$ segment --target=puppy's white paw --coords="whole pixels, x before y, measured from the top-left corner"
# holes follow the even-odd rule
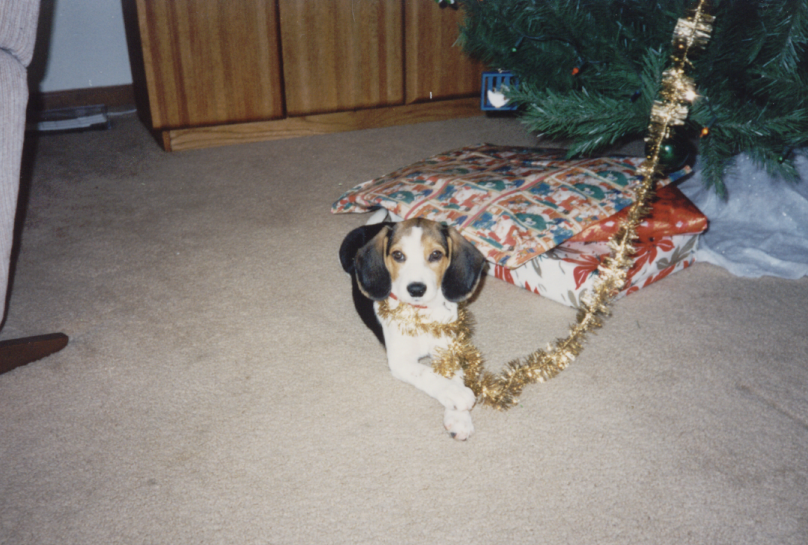
[[[464,411],[468,411],[472,409],[476,402],[476,397],[470,388],[455,382],[449,382],[440,393],[437,398],[440,403],[448,410]]]
[[[460,411],[446,408],[444,416],[444,425],[450,436],[456,440],[463,441],[467,440],[474,430],[470,412],[466,410]]]

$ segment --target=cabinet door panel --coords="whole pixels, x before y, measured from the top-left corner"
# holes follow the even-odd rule
[[[407,104],[435,99],[457,98],[479,94],[481,84],[482,64],[469,58],[456,43],[459,33],[458,28],[463,19],[463,11],[448,5],[437,6],[435,2],[422,0],[410,0],[405,2],[406,100]]]
[[[137,0],[138,15],[153,128],[160,129],[283,118],[284,112],[278,36],[277,9],[273,0]]]
[[[279,0],[280,26],[287,114],[294,116],[403,104],[402,0]]]

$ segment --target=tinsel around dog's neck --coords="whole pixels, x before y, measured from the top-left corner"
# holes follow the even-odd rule
[[[397,324],[402,334],[413,336],[429,334],[435,337],[445,336],[450,337],[454,335],[462,320],[466,319],[467,311],[464,304],[458,305],[458,318],[451,322],[430,321],[425,318],[422,312],[428,307],[403,302],[394,297],[378,302],[377,313],[382,320]],[[389,304],[392,299],[394,305]]]

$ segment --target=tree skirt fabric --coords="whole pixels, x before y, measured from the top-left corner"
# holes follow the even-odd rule
[[[748,155],[742,154],[736,158],[725,176],[728,197],[724,200],[712,190],[704,187],[698,162],[694,174],[677,186],[709,218],[709,228],[702,236],[696,255],[696,261],[711,263],[724,268],[736,276],[751,277],[771,276],[794,279],[808,275],[808,159],[802,155],[795,160],[802,181],[796,184],[772,177],[754,163]]]

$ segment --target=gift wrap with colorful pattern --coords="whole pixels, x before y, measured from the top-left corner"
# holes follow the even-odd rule
[[[518,268],[512,270],[500,265],[492,265],[487,268],[488,274],[547,298],[578,309],[583,294],[591,290],[598,276],[598,267],[610,253],[608,242],[567,242],[537,257]],[[616,296],[619,298],[636,291],[687,267],[694,263],[700,233],[663,236],[655,240],[636,243],[637,251],[634,264],[628,273],[626,287]]]
[[[644,158],[630,157],[604,157],[570,160],[564,158],[564,152],[479,144],[440,154],[360,185],[346,192],[332,207],[333,213],[362,212],[383,208],[403,219],[421,217],[451,225],[478,248],[490,263],[513,269],[521,266],[581,232],[591,224],[607,219],[631,204],[634,187],[642,181],[635,171]],[[689,172],[687,168],[660,181],[658,185],[665,185]]]
[[[566,161],[563,151],[505,147],[482,144],[441,154],[353,188],[331,207],[333,212],[365,212],[384,208],[396,219],[423,217],[452,225],[481,250],[489,262],[487,274],[568,306],[579,307],[582,295],[594,286],[601,262],[611,254],[607,242],[617,230],[632,201],[633,188],[640,181],[635,172],[643,158],[611,157]],[[661,181],[648,216],[637,229],[638,239],[634,265],[628,273],[627,285],[617,297],[631,293],[693,264],[699,236],[707,227],[707,218],[671,183],[690,172],[684,168]]]
[[[665,236],[684,234],[700,233],[706,230],[708,226],[707,218],[682,192],[679,188],[673,185],[669,185],[658,189],[650,205],[650,211],[648,215],[636,229],[637,239],[642,242],[650,242]],[[622,220],[627,217],[628,209],[624,209],[616,215],[592,224],[583,231],[565,242],[605,242],[610,240],[617,231]]]
[[[629,270],[626,287],[618,294],[619,298],[694,264],[699,236],[708,226],[708,220],[676,186],[667,186],[658,190],[651,204],[649,214],[636,229],[638,240],[634,266]],[[608,242],[617,230],[628,210],[624,210],[609,218],[595,223],[563,244],[513,270],[500,266],[492,266],[486,271],[491,275],[563,304],[578,308],[583,293],[593,287],[598,275],[598,266],[610,253]]]

